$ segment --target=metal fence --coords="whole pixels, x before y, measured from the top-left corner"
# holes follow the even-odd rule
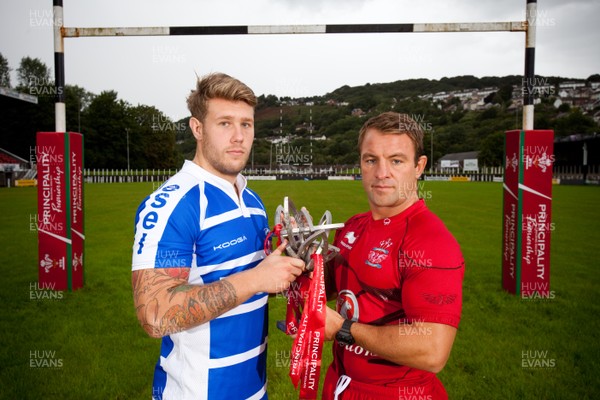
[[[271,168],[268,165],[245,169],[242,174],[251,180],[257,179],[282,180],[317,180],[340,179],[361,179],[361,173],[360,168],[356,166],[334,166],[289,167]],[[160,184],[178,172],[178,169],[147,169],[137,170],[115,169],[84,169],[84,182],[89,183],[113,183],[150,182]],[[483,167],[476,171],[462,171],[455,169],[447,169],[427,170],[423,175],[424,180],[456,181],[503,182],[504,167]],[[553,176],[556,183],[569,184],[600,184],[600,165],[580,166],[554,166]],[[21,171],[17,174],[10,174],[0,171],[0,187],[14,186],[16,180],[24,179],[35,180],[35,169]]]

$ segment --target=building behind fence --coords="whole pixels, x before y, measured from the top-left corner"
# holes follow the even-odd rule
[[[252,168],[247,168],[242,173],[251,180],[305,180],[350,179],[360,179],[361,174],[359,166],[336,166],[304,167],[300,168],[290,167],[271,169],[267,166]],[[178,169],[156,169],[132,170],[128,171],[123,169],[86,169],[84,173],[85,183],[111,183],[144,182],[160,183],[165,181],[176,173]],[[439,168],[432,171],[425,171],[423,179],[428,180],[459,180],[490,182],[503,182],[503,167],[481,167],[478,172]],[[556,183],[584,183],[584,171],[582,166],[558,166],[553,169]],[[597,184],[600,180],[600,166],[596,165],[588,167],[586,183]]]
[[[272,169],[267,165],[244,169],[242,173],[250,180],[323,180],[360,179],[361,173],[359,166],[320,166],[302,167],[288,166]],[[149,169],[137,170],[115,169],[84,169],[84,182],[89,183],[123,183],[140,182],[163,183],[176,173],[178,169]],[[503,182],[503,167],[481,167],[477,172],[471,171],[463,171],[453,168],[438,168],[425,171],[423,180]],[[600,165],[588,165],[587,172],[583,166],[574,166],[554,165],[554,183],[567,184],[600,184]],[[0,187],[21,186],[35,186],[36,171],[35,164],[33,169],[28,169],[4,171],[0,170]]]

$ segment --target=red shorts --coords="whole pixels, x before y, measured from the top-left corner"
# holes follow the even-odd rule
[[[334,400],[337,387],[339,393],[338,400],[386,400],[390,399],[401,400],[447,400],[448,396],[441,382],[438,378],[434,376],[430,383],[426,385],[385,386],[368,384],[351,379],[346,388],[342,390],[343,384],[338,385],[339,376],[336,371],[330,366],[327,372],[322,393],[322,400]]]

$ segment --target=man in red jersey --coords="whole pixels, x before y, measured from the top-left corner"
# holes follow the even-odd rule
[[[423,132],[419,124],[405,114],[387,112],[368,120],[360,130],[358,142],[363,184],[371,211],[350,218],[336,235],[335,244],[341,252],[329,266],[327,288],[331,298],[337,297],[337,312],[327,308],[325,340],[335,340],[333,346],[334,360],[327,373],[323,390],[323,399],[398,399],[447,399],[447,393],[436,375],[445,365],[451,350],[461,315],[464,262],[459,245],[440,219],[432,213],[418,196],[418,181],[428,161],[423,154]]]

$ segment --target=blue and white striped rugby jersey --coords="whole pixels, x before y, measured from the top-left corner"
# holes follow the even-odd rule
[[[141,203],[136,214],[132,269],[183,267],[190,267],[189,284],[207,284],[232,274],[255,267],[264,257],[263,244],[269,230],[265,208],[259,197],[246,186],[246,179],[239,174],[236,185],[241,193],[239,197],[230,183],[208,172],[190,161],[186,161],[181,170]],[[163,337],[160,356],[155,369],[153,388],[153,399],[266,399],[267,293],[258,293],[239,306],[211,321],[197,327]]]

